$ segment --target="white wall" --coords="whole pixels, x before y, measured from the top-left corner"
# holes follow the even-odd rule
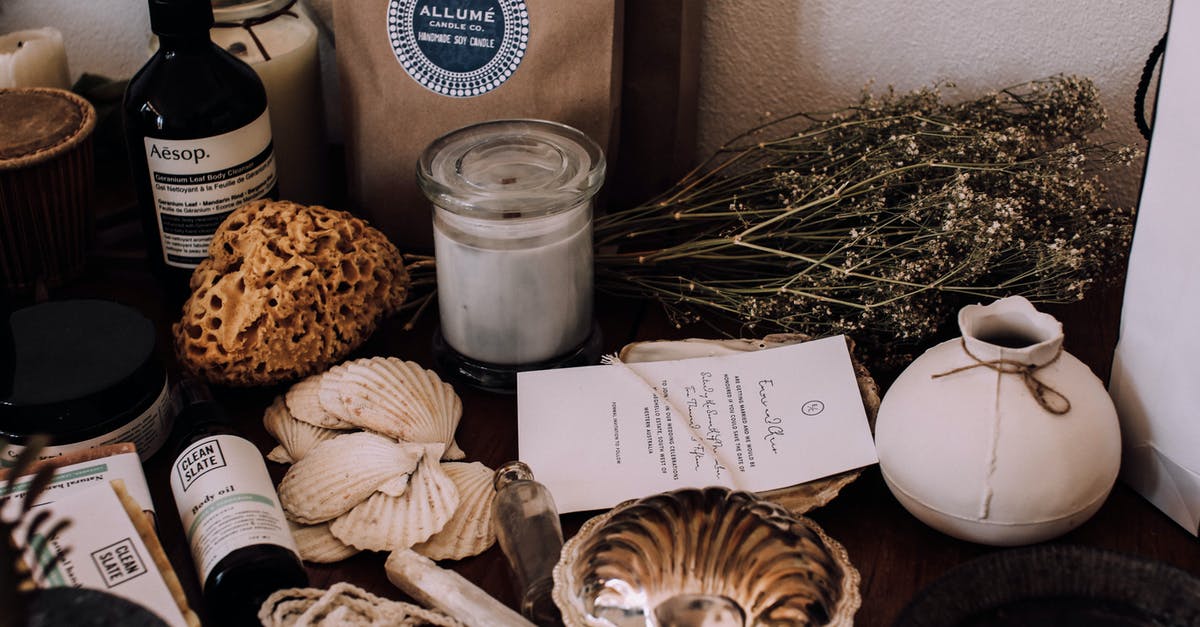
[[[1168,0],[697,0],[705,2],[698,132],[700,154],[706,154],[729,137],[772,114],[833,108],[853,101],[868,82],[905,90],[942,81],[954,81],[963,97],[1055,73],[1081,74],[1095,79],[1110,114],[1109,139],[1142,145],[1132,119],[1132,98],[1146,55],[1167,26]],[[0,32],[49,25],[64,31],[73,77],[85,70],[115,77],[131,75],[144,60],[149,27],[145,0],[0,0]],[[1141,173],[1130,169],[1109,181],[1119,201],[1133,203]]]
[[[148,6],[146,0],[0,0],[0,33],[52,25],[63,32],[73,82],[85,71],[114,78],[127,78],[140,67],[148,57],[149,27]]]
[[[1056,73],[1087,75],[1096,82],[1110,117],[1105,139],[1145,147],[1132,118],[1134,92],[1147,56],[1166,28],[1170,0],[706,0],[701,65],[698,142],[704,155],[735,134],[772,116],[800,110],[824,111],[855,101],[868,81],[881,90],[890,84],[903,91],[944,81],[954,81],[962,98]],[[1120,172],[1108,181],[1118,203],[1136,203],[1141,166]]]

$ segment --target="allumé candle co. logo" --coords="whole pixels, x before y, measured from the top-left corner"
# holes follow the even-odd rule
[[[395,56],[407,74],[430,91],[449,97],[464,98],[482,95],[499,87],[516,72],[527,51],[530,32],[529,12],[522,0],[389,0],[387,21],[388,38]]]
[[[210,471],[227,466],[226,462],[218,440],[212,439],[197,442],[182,455],[175,465],[182,487],[185,492],[196,479]]]

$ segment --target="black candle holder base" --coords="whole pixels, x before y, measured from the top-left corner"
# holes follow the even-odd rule
[[[504,365],[492,364],[475,360],[461,354],[447,343],[439,327],[434,333],[432,341],[432,353],[436,370],[445,378],[453,382],[466,384],[485,391],[502,394],[516,394],[518,372],[593,365],[599,362],[604,337],[599,326],[594,320],[589,335],[577,348],[556,358],[528,364]]]

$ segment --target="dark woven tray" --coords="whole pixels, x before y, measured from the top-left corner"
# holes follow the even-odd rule
[[[955,567],[919,594],[895,622],[896,627],[946,627],[1053,626],[1057,627],[1156,626],[1200,626],[1200,579],[1158,561],[1087,547],[1046,545],[995,553]]]

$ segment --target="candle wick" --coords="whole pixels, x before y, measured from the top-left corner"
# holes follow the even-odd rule
[[[24,43],[24,41],[20,40],[17,41],[16,47],[19,49],[23,47]]]

